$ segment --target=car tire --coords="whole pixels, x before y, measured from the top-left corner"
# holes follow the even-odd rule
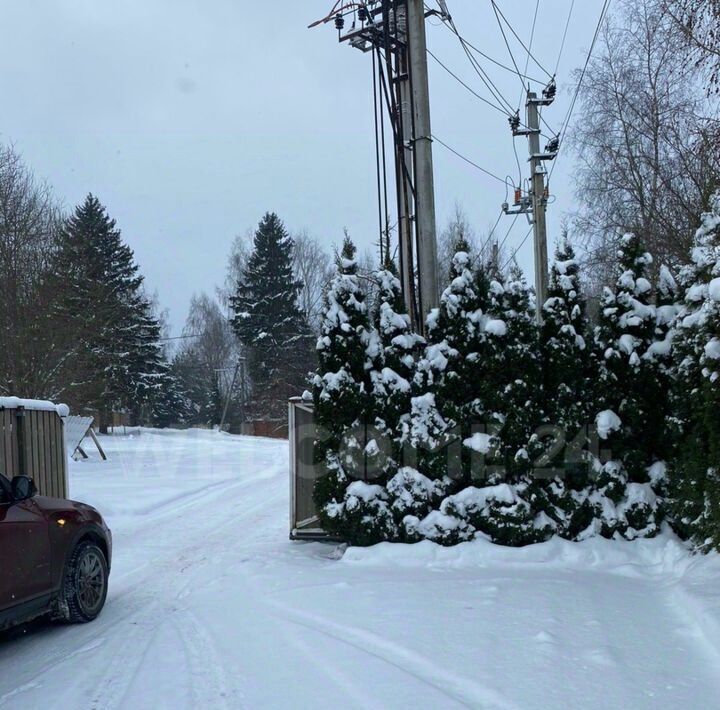
[[[86,623],[95,619],[100,613],[105,603],[108,587],[108,570],[106,558],[102,550],[94,542],[86,541],[77,545],[72,552],[67,564],[65,572],[63,593],[67,611],[67,620],[71,623]]]

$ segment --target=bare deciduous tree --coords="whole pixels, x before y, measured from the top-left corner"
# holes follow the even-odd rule
[[[229,396],[233,405],[231,418],[236,419],[243,417],[241,409],[250,385],[243,376],[244,372],[240,367],[234,387],[232,381],[238,361],[242,354],[242,349],[217,301],[205,293],[192,296],[188,317],[183,329],[183,338],[173,362],[174,373],[180,381],[183,389],[192,402],[195,415],[190,419],[194,423],[219,424],[224,403]]]
[[[313,331],[318,334],[324,296],[328,285],[333,273],[333,266],[331,256],[318,240],[310,236],[304,229],[294,239],[293,269],[295,277],[301,284],[299,296],[301,309],[305,314]]]
[[[720,92],[720,0],[662,0],[663,8],[675,22],[687,39],[691,55],[697,67],[707,72],[708,91]]]
[[[60,355],[58,341],[63,335],[52,320],[52,294],[47,286],[49,268],[57,246],[60,211],[50,187],[37,179],[12,147],[0,147],[0,275],[0,335],[2,339],[0,350],[0,393],[34,397],[49,397],[58,393],[54,379]]]
[[[495,257],[500,267],[507,262],[510,257],[504,245],[499,245],[495,255],[493,251],[498,232],[492,232],[493,224],[481,233],[477,233],[471,224],[462,206],[456,203],[452,214],[438,238],[438,287],[441,292],[446,288],[451,268],[452,261],[457,245],[460,240],[467,242],[470,248],[470,256],[473,263],[485,264]]]
[[[675,263],[685,261],[697,220],[718,182],[718,156],[710,148],[718,123],[709,116],[709,105],[704,92],[693,79],[682,50],[683,39],[676,26],[656,0],[625,0],[601,31],[595,56],[588,65],[580,106],[571,139],[577,156],[576,184],[579,209],[574,216],[574,229],[587,250],[595,273],[599,273],[614,260],[617,236],[628,231],[638,234],[659,260]]]

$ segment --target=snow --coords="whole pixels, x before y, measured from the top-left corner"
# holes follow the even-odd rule
[[[496,336],[501,337],[505,335],[507,331],[507,326],[504,320],[498,319],[491,319],[487,321],[485,328],[486,332],[492,335]]]
[[[579,544],[558,540],[517,549],[495,546],[480,538],[448,549],[429,542],[347,549],[331,544],[289,542],[287,538],[288,442],[213,433],[141,430],[126,436],[101,437],[110,461],[71,462],[71,495],[101,508],[114,531],[115,553],[108,604],[98,621],[80,626],[33,626],[26,632],[0,635],[0,708],[14,710],[54,707],[151,708],[471,708],[539,710],[561,708],[708,708],[720,694],[720,555],[693,556],[670,534],[632,542],[592,539]],[[437,515],[424,523],[440,527],[455,523]]]
[[[9,396],[11,397],[0,397],[0,409],[13,409],[22,408],[35,411],[53,411],[57,412],[59,416],[64,417],[68,416],[70,412],[69,407],[65,404],[55,404],[52,402],[44,400],[25,399]]]
[[[604,410],[597,414],[596,419],[596,425],[598,434],[601,439],[607,439],[611,432],[618,430],[621,426],[621,419],[611,410]]]
[[[711,299],[717,302],[720,302],[720,278],[715,278],[710,281],[708,288],[708,292]]]
[[[490,434],[479,432],[475,432],[468,438],[464,439],[463,445],[477,452],[485,454],[489,452],[492,446],[493,438]]]
[[[705,345],[704,350],[706,357],[713,359],[720,359],[720,339],[716,338],[713,338]]]

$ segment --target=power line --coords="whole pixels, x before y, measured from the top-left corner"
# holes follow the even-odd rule
[[[468,59],[478,75],[491,93],[500,103],[504,103],[508,108],[507,112],[508,116],[512,114],[513,108],[509,101],[507,101],[502,93],[492,81],[476,59],[473,57],[464,40],[457,32],[456,34]]]
[[[564,49],[565,43],[570,22],[572,14],[574,8],[575,0],[572,0],[568,14],[561,43],[555,68],[554,74],[557,75],[561,57]]]
[[[456,28],[451,25],[447,21],[443,20],[443,25],[459,38],[470,50],[497,66],[511,73],[515,74],[516,70],[497,60],[484,52],[474,45],[464,36],[460,35]],[[538,83],[542,83],[541,81],[529,76],[525,72],[522,76],[522,79]]]
[[[430,50],[428,48],[427,52],[440,66],[454,78],[472,94],[477,98],[491,107],[507,116],[508,115],[507,110],[493,103],[479,94],[466,83],[445,64]]]
[[[501,210],[495,223],[487,237],[484,241],[480,249],[481,256],[490,242],[504,213],[503,210]]]
[[[512,222],[506,233],[505,237],[503,239],[500,243],[498,249],[502,248],[507,240],[519,216],[519,213],[514,216],[514,217]]]
[[[536,58],[524,43],[500,9],[494,0],[490,0],[497,20],[509,51],[513,60],[514,65],[515,63],[514,58],[510,49],[500,18],[501,17],[516,39],[523,48],[533,60],[538,67],[547,75],[549,79],[552,79],[553,77]],[[522,77],[518,69],[517,71],[518,75]]]
[[[495,99],[501,104],[505,104],[508,108],[507,115],[510,116],[513,112],[513,108],[483,68],[470,52],[469,45],[461,34],[460,34],[455,22],[448,13],[444,21],[458,39],[471,65]]]
[[[605,0],[595,30],[591,44],[577,85],[574,93],[572,101],[561,127],[559,134],[560,140],[558,151],[562,148],[563,141],[584,79],[585,74],[591,58],[601,28],[611,1],[612,0]],[[549,174],[548,179],[552,176],[557,160],[557,155]]]
[[[433,134],[432,139],[440,144],[448,150],[464,161],[482,172],[507,186],[507,179],[504,179],[489,171],[468,158],[464,155],[453,148]]]
[[[533,43],[540,0],[536,0],[536,4],[533,19],[530,38],[529,43],[529,47],[528,52],[526,56],[526,60],[524,70],[524,72],[526,75],[528,67],[530,58],[530,52],[532,48]],[[523,95],[525,91],[524,83],[518,101],[518,105],[521,103]],[[522,76],[521,78],[521,85],[522,83]]]
[[[504,270],[511,263],[517,254],[519,250],[523,247],[532,232],[533,227],[531,226],[523,239],[516,249],[512,253],[511,255],[501,269]]]
[[[496,19],[503,38],[509,55],[513,64],[515,71],[521,82],[521,86],[525,89],[523,79],[509,43],[501,21],[494,0],[491,0]],[[527,55],[530,56],[529,50]]]

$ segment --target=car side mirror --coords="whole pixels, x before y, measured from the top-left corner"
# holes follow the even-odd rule
[[[32,478],[22,475],[18,475],[13,478],[11,482],[11,491],[13,499],[16,502],[24,501],[33,497],[37,493],[37,489]]]

